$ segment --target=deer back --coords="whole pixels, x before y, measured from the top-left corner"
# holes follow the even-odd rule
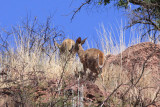
[[[70,54],[70,51],[75,44],[74,40],[70,39],[65,39],[62,43],[61,45],[60,45],[56,43],[57,47],[59,48],[60,54],[61,56],[62,54],[66,55]]]
[[[89,49],[84,52],[84,55],[85,59],[84,57],[85,61],[89,64],[86,65],[90,66],[93,66],[101,68],[103,67],[105,61],[105,57],[104,53],[97,49],[93,48]]]

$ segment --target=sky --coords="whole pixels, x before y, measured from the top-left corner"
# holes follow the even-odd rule
[[[97,29],[101,31],[101,24],[103,24],[106,29],[108,29],[112,28],[113,32],[117,32],[117,26],[121,26],[121,22],[125,23],[127,22],[127,18],[123,9],[119,9],[119,10],[112,5],[114,4],[111,4],[106,7],[101,6],[99,7],[94,7],[92,6],[87,8],[85,7],[80,10],[76,15],[72,21],[71,20],[72,14],[73,16],[73,11],[78,8],[81,4],[83,0],[32,0],[0,0],[0,27],[10,28],[10,27],[18,24],[22,22],[27,16],[28,15],[32,17],[32,18],[37,17],[39,21],[44,22],[45,22],[47,17],[51,15],[53,18],[52,20],[55,26],[59,27],[62,31],[63,29],[66,38],[71,38],[75,40],[76,38],[80,36],[83,38],[88,37],[88,41],[98,41],[97,38]]]

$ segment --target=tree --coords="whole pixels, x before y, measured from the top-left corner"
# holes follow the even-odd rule
[[[106,6],[112,2],[115,3],[113,4],[119,8],[125,8],[127,10],[129,7],[129,5],[133,5],[135,8],[131,10],[128,14],[130,20],[126,28],[129,28],[135,25],[140,24],[142,25],[143,35],[141,35],[142,38],[147,35],[155,42],[159,39],[160,41],[160,34],[159,36],[160,28],[160,0],[84,0],[84,2],[75,10],[73,15],[72,18],[73,19],[77,12],[81,10],[80,9],[86,5],[92,5],[90,4],[98,5],[102,6],[102,5]]]

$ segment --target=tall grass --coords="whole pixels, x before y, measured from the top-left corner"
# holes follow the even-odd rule
[[[130,29],[130,35],[126,35],[126,33],[123,26],[119,26],[121,27],[117,28],[117,31],[113,31],[112,28],[105,28],[103,24],[101,24],[101,29],[96,31],[99,37],[100,37],[101,45],[103,52],[107,55],[109,54],[116,55],[120,54],[121,55],[121,62],[122,60],[122,56],[123,57],[121,53],[128,47],[139,43],[141,42],[141,38],[140,35],[142,35],[142,32],[137,30],[136,28],[136,30],[133,28]],[[96,83],[100,88],[106,92],[112,92],[121,84],[130,84],[131,81],[127,74],[128,74],[129,71],[124,71],[122,68],[122,62],[121,63],[121,65],[112,65],[114,64],[107,65],[106,64],[105,69],[101,75],[97,80]],[[152,70],[146,69],[145,69],[144,73],[137,85],[131,88],[127,94],[126,98],[130,99],[131,100],[126,100],[126,103],[130,105],[127,106],[132,106],[133,102],[137,102],[136,101],[139,97],[142,101],[142,102],[147,104],[149,102],[147,102],[150,98],[150,100],[155,98],[156,89],[152,87],[156,87],[152,85],[155,83],[153,82],[153,78]],[[123,103],[124,102],[121,102],[115,97],[112,98],[114,104],[124,106]],[[120,88],[118,92],[120,92],[122,93],[126,91],[128,86],[127,85]],[[138,70],[137,68],[137,77],[140,77],[142,71],[142,67],[140,66]],[[154,42],[150,39],[146,38],[143,42]],[[125,41],[127,36],[128,39],[129,41],[127,45]],[[145,100],[146,98],[147,100],[146,102]],[[143,106],[143,105],[144,104],[140,105]]]
[[[78,71],[83,71],[83,68],[81,62],[80,62],[78,57],[75,58],[75,60],[67,62],[67,65],[64,65],[65,62],[61,62],[59,58],[58,52],[55,47],[52,50],[49,45],[46,44],[44,48],[40,45],[42,41],[40,40],[45,40],[45,36],[35,35],[34,43],[31,50],[31,46],[32,42],[33,44],[32,38],[25,36],[29,34],[26,32],[20,33],[25,29],[21,29],[21,27],[20,26],[18,31],[20,35],[13,33],[15,43],[15,47],[10,46],[9,48],[8,46],[8,51],[2,52],[0,54],[0,61],[1,69],[5,71],[7,74],[6,78],[5,78],[1,76],[0,88],[4,88],[12,86],[17,84],[30,85],[31,74],[32,74],[36,75],[38,84],[41,86],[46,87],[46,82],[53,79],[58,81],[61,79],[69,81],[70,77],[74,77],[75,73]],[[139,34],[141,33],[138,33],[131,29],[130,35],[126,35],[122,25],[118,28],[117,29],[116,27],[117,31],[113,31],[112,28],[108,29],[105,28],[103,24],[102,23],[100,30],[97,30],[97,33],[100,40],[101,46],[102,49],[105,54],[106,55],[111,54],[116,55],[124,51],[127,47],[132,45],[135,44],[140,43],[140,39]],[[97,84],[100,89],[106,92],[112,92],[118,85],[122,83],[126,84],[131,81],[128,79],[126,71],[122,71],[122,65],[118,66],[112,65],[111,66],[107,66],[104,72],[99,77],[96,81],[95,83]],[[135,87],[130,90],[127,98],[132,98],[133,101],[139,94],[137,90],[144,87],[148,87],[151,84],[152,80],[150,80],[151,75],[147,70],[138,84],[138,88],[135,88]],[[152,97],[153,98],[154,98],[153,91],[148,89],[144,90],[141,94],[143,99]],[[116,97],[112,99],[112,100],[115,105],[122,105],[123,102],[119,102],[119,101]],[[130,39],[129,44],[126,44],[125,39],[126,36],[129,36]],[[58,82],[57,84],[58,90],[63,88],[63,82],[58,88]],[[127,87],[123,87],[118,91],[123,91],[127,89]],[[89,47],[91,47],[90,44],[94,44],[96,43],[91,43],[87,41],[88,48]],[[12,80],[12,82],[4,82],[7,80]],[[73,100],[74,104],[71,104],[76,106],[75,101],[76,100]],[[84,99],[79,97],[78,97],[78,99]],[[39,32],[43,32],[43,28],[42,30]],[[126,102],[130,104],[130,101]],[[63,76],[62,78],[62,74],[63,72]]]

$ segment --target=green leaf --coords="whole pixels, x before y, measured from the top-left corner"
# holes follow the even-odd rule
[[[104,0],[104,5],[106,5],[110,3],[110,0]]]

